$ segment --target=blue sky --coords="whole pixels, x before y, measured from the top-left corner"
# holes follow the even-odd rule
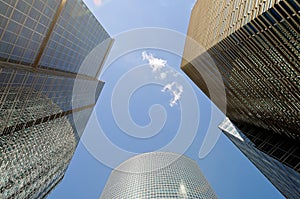
[[[102,130],[107,138],[116,146],[123,150],[138,153],[158,150],[177,139],[177,132],[180,127],[180,122],[189,124],[184,130],[190,132],[188,126],[197,125],[195,138],[192,139],[185,154],[195,160],[217,194],[219,198],[284,198],[273,186],[226,137],[222,134],[211,152],[201,160],[198,155],[206,133],[217,136],[220,132],[217,127],[224,117],[221,113],[214,115],[213,128],[209,129],[209,124],[211,116],[211,104],[207,98],[187,77],[180,69],[181,55],[183,48],[183,42],[177,42],[181,51],[177,55],[162,49],[148,48],[134,50],[117,58],[101,75],[101,79],[107,82],[99,98],[95,111]],[[110,35],[117,38],[123,32],[138,28],[153,27],[165,28],[185,34],[187,30],[190,13],[196,0],[118,0],[105,1],[93,0],[85,0],[85,2]],[[48,198],[99,198],[102,190],[112,169],[99,161],[95,155],[88,152],[84,144],[80,141],[74,156],[63,180],[51,193]],[[128,110],[134,124],[141,128],[154,122],[165,114],[165,122],[161,129],[154,135],[148,138],[144,138],[124,133],[119,125],[123,121],[116,122],[115,116],[111,107],[113,99],[118,103],[128,103]],[[141,75],[146,71],[148,84],[136,86],[136,90],[130,95],[130,99],[124,99],[120,91],[114,96],[115,89],[119,86],[124,89],[137,81],[138,77],[126,79],[126,75]],[[189,98],[193,100],[194,94],[198,105],[200,119],[198,124],[193,123],[195,116],[194,107],[187,106],[183,101]],[[115,156],[111,150],[98,147],[99,154],[105,154],[113,159],[114,165],[128,158]],[[96,125],[92,120],[87,127],[83,136],[87,137],[98,133]],[[164,61],[164,68],[156,74],[149,60]],[[174,106],[170,106],[170,102],[175,97],[174,93],[180,95],[180,86],[184,87],[181,99]],[[163,87],[173,81],[177,83],[177,91],[169,90],[162,92]],[[153,116],[152,121],[148,112],[155,103],[160,105],[153,109]],[[171,80],[164,79],[160,76],[163,71],[170,75]],[[154,59],[145,59],[143,52]],[[118,114],[121,119],[125,118],[126,114]],[[189,117],[182,117],[183,114],[190,114]],[[141,39],[146,39],[144,35],[140,35]],[[129,130],[134,127],[124,126]],[[140,73],[138,68],[144,68]],[[179,76],[173,75],[179,72]],[[117,109],[120,107],[112,107]],[[160,112],[163,108],[164,112]]]

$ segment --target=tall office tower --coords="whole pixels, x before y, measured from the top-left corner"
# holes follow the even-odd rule
[[[204,199],[211,198],[217,198],[216,195],[201,172],[196,162],[182,155],[166,152],[152,152],[139,155],[129,159],[113,170],[108,180],[100,198],[106,199],[113,198],[200,198]]]
[[[284,146],[287,148],[291,148],[288,146],[292,144],[285,140],[277,140],[272,137],[268,134],[262,131],[255,129],[248,135],[243,134],[243,131],[238,128],[234,125],[231,122],[227,117],[219,126],[219,127],[224,133],[245,155],[263,174],[286,198],[292,199],[296,199],[300,198],[300,181],[299,166],[297,171],[277,160],[274,156],[278,154],[285,154],[284,159],[282,160],[287,160],[295,154],[289,154],[289,151],[282,151],[278,146]],[[270,155],[260,148],[268,149],[273,152]],[[299,148],[293,150],[298,150],[299,155]],[[272,144],[273,140],[275,143]],[[250,131],[245,131],[248,133]]]
[[[294,139],[300,139],[299,104],[299,67],[300,62],[299,57],[299,19],[300,5],[298,1],[290,0],[275,1],[271,0],[262,1],[258,0],[252,1],[241,0],[227,1],[212,1],[198,0],[193,9],[188,30],[188,36],[194,39],[202,45],[212,58],[219,72],[222,76],[226,92],[227,106],[226,115],[234,122],[246,122],[272,131],[275,133]],[[201,70],[196,62],[202,56],[200,55],[189,63],[183,61],[182,68],[206,95],[210,96],[207,86],[201,76]],[[209,70],[213,66],[204,64],[200,67],[205,67]],[[189,46],[185,45],[185,53],[189,52]]]
[[[0,198],[44,198],[62,179],[100,93],[104,83],[97,79],[99,72],[112,43],[108,34],[103,28],[81,0],[53,0],[49,1],[37,0],[20,0],[16,1],[0,1]]]
[[[198,42],[203,48],[203,53],[195,54],[191,60],[183,60],[181,68],[194,82],[227,116],[251,141],[250,136],[256,137],[259,135],[267,139],[268,145],[260,146],[256,143],[258,149],[262,151],[298,172],[300,163],[299,153],[300,139],[300,90],[299,69],[300,61],[299,56],[300,20],[299,16],[300,8],[299,0],[259,0],[249,1],[245,0],[221,1],[212,1],[198,0],[192,11],[188,32],[188,36]],[[188,56],[193,50],[187,41],[184,52],[184,58]],[[283,140],[290,145],[279,144]],[[287,152],[292,154],[287,160]],[[273,147],[281,150],[272,151]],[[206,62],[208,57],[213,61]]]

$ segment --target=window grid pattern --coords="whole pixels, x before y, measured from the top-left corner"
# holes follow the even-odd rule
[[[196,38],[197,41],[206,48],[210,48],[211,47],[249,22],[282,0],[254,0],[250,1],[246,0],[228,0],[206,1],[202,0],[196,2],[191,16],[190,27],[188,31],[188,35]]]
[[[22,129],[9,135],[1,135],[0,140],[0,152],[1,156],[0,167],[1,174],[0,183],[0,197],[4,199],[9,198],[37,198],[46,193],[44,192],[54,185],[62,178],[77,145],[77,141],[74,135],[73,130],[66,116],[55,119],[48,122]],[[55,109],[60,109],[49,100],[44,102],[44,106],[49,106]]]
[[[1,1],[0,4],[0,59],[6,61],[17,63],[22,63],[27,65],[31,65],[34,61],[41,44],[49,28],[49,26],[55,13],[60,1],[58,0],[49,0],[45,1],[41,0],[22,0],[16,1],[12,0],[10,1]]]
[[[91,93],[85,93],[89,88],[83,85],[89,85],[97,88],[95,95],[99,96],[103,83],[97,80],[92,81],[84,79],[78,83],[87,89],[78,89],[84,92],[77,95],[70,95],[67,99],[65,94],[73,90],[73,79],[71,86],[66,86],[68,78],[64,77],[35,72],[33,72],[27,68],[14,67],[14,65],[5,66],[6,63],[0,66],[1,92],[0,99],[1,108],[0,123],[0,198],[41,198],[46,194],[61,180],[74,151],[78,141],[83,132],[94,105],[95,101],[91,104],[90,97]],[[54,84],[57,78],[60,84]],[[74,106],[70,108],[72,102],[76,102]],[[81,100],[83,96],[87,100]],[[85,84],[86,81],[91,84]],[[49,88],[45,85],[51,85]]]
[[[96,75],[111,43],[106,41],[105,45],[98,47],[99,52],[96,60],[84,64],[84,72],[78,71],[80,64],[88,53],[97,45],[108,38],[109,36],[81,0],[68,0],[61,13],[58,8],[63,5],[61,0],[6,0],[0,2],[0,198],[44,198],[62,179],[79,139],[82,134],[103,86],[103,82],[96,80]],[[53,47],[54,51],[59,53],[49,53],[48,47]],[[45,60],[45,54],[54,60]],[[37,68],[36,61],[40,61]],[[74,91],[75,85],[79,88]],[[56,48],[57,43],[62,44]],[[54,19],[58,16],[58,22]],[[81,16],[75,15],[80,12]],[[77,57],[81,58],[74,61]]]
[[[292,168],[300,174],[300,146],[299,142],[290,139],[284,138],[278,135],[264,129],[248,125],[250,124],[235,122],[233,121],[234,124],[254,143],[256,148],[262,151],[272,157],[276,159],[286,165]]]
[[[148,153],[136,156],[124,162],[120,166],[113,170],[109,178],[102,194],[100,198],[106,199],[111,198],[201,198],[205,199],[210,198],[217,198],[214,192],[201,172],[196,162],[184,156],[181,156],[177,154],[162,152],[156,152],[152,153]]]
[[[268,9],[258,15],[254,15],[251,21],[241,26],[233,33],[228,35],[207,50],[213,59],[224,80],[227,98],[227,116],[234,121],[247,122],[293,139],[300,140],[300,136],[299,132],[300,126],[300,103],[300,79],[299,81],[300,74],[299,67],[300,63],[299,32],[299,19],[300,5],[298,1],[290,0],[273,1],[272,2],[264,1]],[[209,96],[204,80],[192,78],[199,87]],[[192,63],[182,67],[187,74],[195,72],[191,68],[195,67],[197,71],[197,64]],[[190,74],[191,78],[197,76]],[[205,27],[208,31],[210,27]],[[214,102],[218,105],[218,101]]]
[[[68,111],[95,104],[97,98],[92,99],[91,94],[92,94],[98,97],[102,88],[103,84],[102,82],[96,80],[76,79],[76,84],[81,85],[74,93],[74,78],[70,78],[66,77],[41,73],[34,73],[28,70],[13,69],[11,64],[9,68],[0,64],[0,80],[1,78],[0,87],[0,134],[7,127],[12,126],[45,117],[63,111]],[[52,107],[44,106],[44,101],[50,99],[59,107],[61,111],[56,110]]]
[[[94,16],[88,9],[84,3],[80,0],[68,0],[64,6],[60,0],[22,0],[16,1],[10,0],[0,2],[0,61],[6,61],[36,67],[36,63],[40,67],[50,69],[74,73],[78,73],[92,77],[95,77],[111,45],[111,38]],[[83,62],[96,46],[99,46],[96,54],[81,68]],[[59,6],[63,6],[62,11],[59,15],[57,20],[53,21],[58,11]],[[55,23],[53,28],[50,29],[51,23]],[[39,61],[39,63],[34,62]]]
[[[297,91],[300,87],[299,77],[300,73],[298,68],[299,62],[299,54],[300,50],[296,42],[289,42],[299,40],[299,35],[294,28],[294,20],[300,16],[295,15],[285,20],[282,18],[275,18],[277,12],[278,16],[280,8],[284,8],[287,3],[283,1],[278,4],[244,26],[234,34],[231,35],[215,46],[213,47],[214,51],[209,50],[217,65],[221,66],[224,61],[228,65],[232,65],[235,70],[225,68],[227,75],[230,74],[227,79],[228,84],[227,89],[231,91],[228,95],[228,116],[232,119],[252,123],[271,130],[280,134],[285,134],[289,137],[296,139],[300,139],[298,132],[300,128],[299,117],[300,108],[299,103],[300,97]],[[234,109],[240,105],[239,109]]]
[[[272,184],[287,198],[296,199],[300,197],[300,193],[299,189],[300,185],[299,158],[299,143],[294,145],[290,142],[280,138],[278,138],[282,140],[273,140],[277,138],[275,137],[266,135],[261,129],[250,126],[243,124],[239,124],[241,130],[233,125],[233,123],[227,118],[218,126],[223,132],[242,152],[262,173],[265,177],[269,179]],[[290,156],[297,156],[298,164],[295,166],[283,164],[281,160]],[[237,134],[244,139],[243,140],[239,139],[236,135]],[[269,146],[267,151],[265,146]],[[283,152],[279,154],[279,150]]]
[[[95,17],[91,13],[82,1],[72,0],[68,0],[54,28],[39,64],[42,66],[75,73],[80,72],[79,69],[83,61],[90,52],[98,45],[110,38],[108,34],[99,23]],[[92,77],[96,75],[96,68],[101,66],[99,62],[97,67],[93,66],[87,74]],[[98,55],[104,57],[104,51]],[[109,46],[105,46],[106,50]]]

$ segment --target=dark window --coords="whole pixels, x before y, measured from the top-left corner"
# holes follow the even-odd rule
[[[285,155],[285,152],[277,148],[276,150],[272,152],[272,156],[279,160],[280,159]]]
[[[272,16],[266,12],[264,13],[263,14],[263,15],[267,21],[268,21],[272,24],[270,25],[274,25],[276,22]]]
[[[294,0],[286,0],[286,1],[291,7],[295,9],[296,12],[299,12],[300,8]]]
[[[42,122],[42,118],[40,118],[36,120],[35,125],[37,125],[41,123]]]
[[[256,33],[259,31],[250,23],[248,23],[248,25],[253,32]]]
[[[27,128],[33,126],[34,122],[35,121],[29,121],[28,123],[27,121],[25,128]]]
[[[278,21],[281,21],[282,19],[282,18],[277,12],[274,8],[272,8],[269,10],[271,15]]]
[[[21,124],[17,124],[15,130],[13,131],[18,131],[22,129],[25,125],[25,123],[19,123]]]
[[[284,161],[284,162],[291,166],[292,167],[298,166],[296,165],[299,164],[300,160],[300,159],[295,156],[291,155]]]
[[[286,12],[291,15],[294,13],[289,7],[289,5],[288,7],[284,1],[282,1],[279,3]]]

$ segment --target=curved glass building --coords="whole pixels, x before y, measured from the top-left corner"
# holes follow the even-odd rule
[[[166,152],[152,152],[139,155],[129,159],[113,170],[109,178],[101,196],[100,199],[117,198],[204,198],[217,198],[215,193],[208,183],[195,161],[182,155]]]

